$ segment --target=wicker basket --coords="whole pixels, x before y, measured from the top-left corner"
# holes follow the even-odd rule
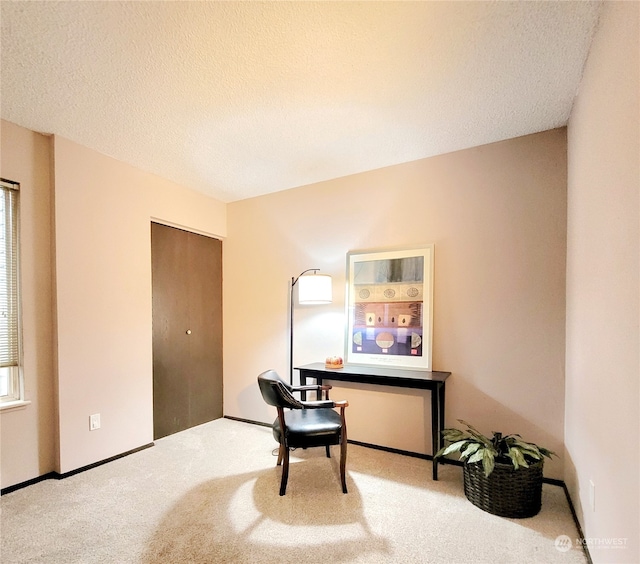
[[[486,478],[482,463],[464,464],[464,489],[466,497],[475,505],[481,509],[495,515],[512,518],[521,518],[532,517],[540,511],[541,506],[543,468],[543,459],[530,464],[529,468],[521,467],[517,470],[510,464],[496,462],[492,473]]]

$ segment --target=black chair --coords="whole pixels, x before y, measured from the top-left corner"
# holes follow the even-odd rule
[[[288,477],[290,449],[325,446],[327,457],[330,457],[330,445],[341,445],[340,472],[343,493],[347,493],[345,474],[346,470],[347,440],[345,409],[348,405],[348,401],[333,401],[328,398],[329,385],[290,386],[273,370],[268,370],[258,376],[258,383],[265,402],[277,408],[278,417],[273,424],[273,436],[280,445],[277,465],[281,465],[284,460],[280,491],[280,496],[285,495]],[[316,401],[303,401],[295,398],[292,392],[307,392],[316,391]],[[325,399],[321,399],[322,392],[325,392]],[[340,413],[334,411],[336,407],[340,408]]]

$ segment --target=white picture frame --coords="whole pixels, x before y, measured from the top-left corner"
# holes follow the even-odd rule
[[[433,307],[434,244],[427,244],[419,247],[387,250],[352,251],[347,254],[347,282],[346,305],[347,321],[345,345],[345,363],[353,364],[432,371]]]

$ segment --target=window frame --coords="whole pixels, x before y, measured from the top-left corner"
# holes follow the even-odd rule
[[[3,191],[8,190],[12,190],[16,192],[15,222],[15,229],[12,234],[16,239],[15,245],[16,275],[16,320],[17,352],[16,365],[7,366],[0,369],[8,371],[7,382],[7,394],[0,396],[0,409],[6,408],[24,403],[23,358],[22,341],[21,277],[20,258],[21,251],[20,238],[20,184],[17,182],[0,178],[0,187]]]

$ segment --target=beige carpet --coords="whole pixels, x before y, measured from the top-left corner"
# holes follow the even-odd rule
[[[462,487],[462,469],[451,465],[441,467],[439,482],[431,481],[431,462],[349,444],[347,485],[350,493],[342,494],[339,482],[337,446],[331,460],[324,457],[324,448],[293,452],[287,496],[278,496],[280,472],[272,452],[276,445],[269,429],[224,418],[157,441],[156,446],[60,481],[50,479],[1,497],[1,563],[234,563],[343,562],[376,563],[584,563],[587,559],[579,548],[556,547],[556,538],[563,534],[574,540],[578,535],[562,488],[544,484],[542,512],[534,518],[518,520],[500,518],[481,511],[465,499]]]

